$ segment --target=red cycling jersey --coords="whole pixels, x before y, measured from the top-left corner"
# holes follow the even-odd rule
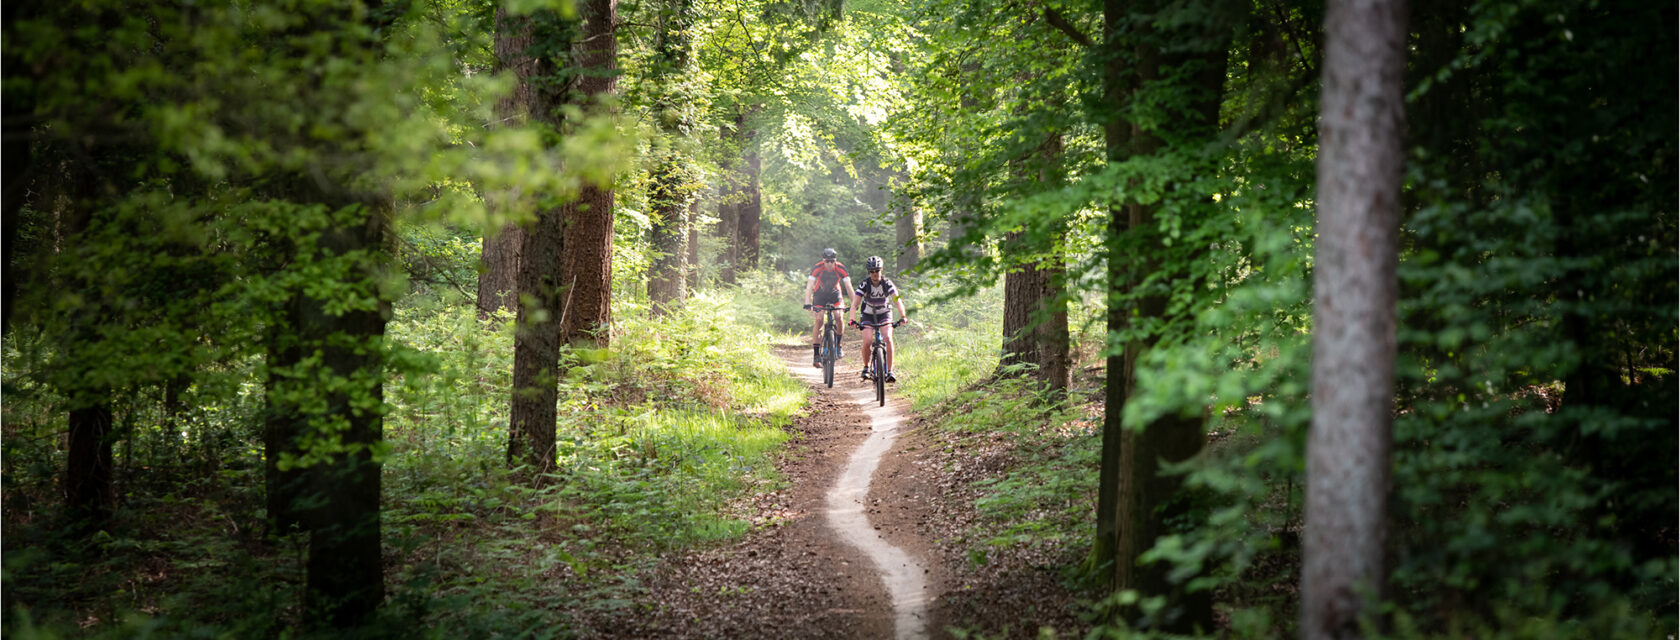
[[[822,261],[815,265],[810,275],[814,281],[812,288],[813,292],[818,292],[827,289],[838,289],[842,280],[850,276],[839,261],[832,262]]]

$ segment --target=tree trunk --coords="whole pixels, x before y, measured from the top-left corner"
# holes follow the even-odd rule
[[[517,316],[510,416],[510,432],[507,461],[510,466],[528,465],[531,473],[546,473],[555,462],[560,345],[562,341],[562,308],[567,287],[559,281],[563,264],[564,240],[560,208],[540,212],[534,225],[525,231],[518,285],[527,303],[520,305]]]
[[[1061,297],[1061,280],[1064,269],[1060,267],[1060,249],[1052,246],[1052,258],[1030,260],[1011,268],[1005,277],[1005,296],[1003,326],[1003,355],[997,372],[1001,375],[1006,367],[1017,364],[1032,365],[1029,375],[1045,383],[1047,388],[1059,393],[1067,391],[1069,371],[1069,345],[1066,303]],[[1062,137],[1051,133],[1036,153],[1043,165],[1035,180],[1043,188],[1053,188],[1061,183],[1058,166]],[[1021,246],[1023,232],[1012,232],[1005,238],[1004,247]],[[1057,222],[1058,230],[1049,234],[1052,242],[1058,241],[1065,232],[1065,224]],[[1030,174],[1022,171],[1022,179],[1033,178]]]
[[[109,398],[109,390],[105,390],[103,398],[95,397],[101,392],[94,390],[85,394],[80,407],[69,411],[65,489],[66,505],[72,518],[93,528],[104,521],[115,502],[113,478],[113,441],[112,434],[113,416]]]
[[[1102,431],[1095,541],[1086,566],[1092,571],[1105,573],[1112,589],[1118,562],[1120,479],[1123,424],[1121,420],[1126,400],[1125,350],[1117,338],[1126,328],[1126,309],[1119,301],[1130,277],[1122,253],[1122,241],[1129,227],[1129,219],[1123,206],[1114,206],[1108,211],[1105,241],[1107,281],[1105,320],[1106,333],[1105,346],[1104,420]],[[1123,31],[1126,3],[1122,0],[1104,0],[1103,38],[1100,45],[1101,123],[1104,130],[1106,159],[1111,163],[1124,161],[1130,153],[1130,125],[1121,116],[1125,112],[1127,87],[1125,71],[1127,62],[1119,35]]]
[[[568,288],[569,301],[564,306],[564,341],[573,344],[585,343],[604,348],[610,341],[611,307],[613,278],[614,194],[611,183],[601,185],[585,183],[577,201],[564,204],[562,216],[566,222],[564,282]],[[588,115],[611,116],[610,98],[617,92],[617,0],[589,0],[580,4],[584,20],[584,40],[580,45],[579,65],[588,71],[576,79]]]
[[[1032,264],[1012,266],[1005,276],[1003,328],[1003,353],[998,366],[998,375],[1003,375],[1006,368],[1018,365],[1037,366],[1039,349],[1035,339],[1036,335],[1033,316],[1041,299],[1046,295],[1047,285],[1045,274]],[[1004,241],[1005,252],[1020,245],[1022,233],[1017,231],[1008,234]],[[1029,375],[1037,376],[1036,371]]]
[[[342,378],[349,383],[343,390],[326,393],[328,414],[314,417],[312,427],[318,436],[337,428],[345,450],[334,453],[307,471],[320,503],[302,514],[311,536],[308,566],[309,610],[328,619],[332,627],[343,628],[363,622],[384,600],[380,518],[381,466],[374,456],[382,437],[382,414],[384,374],[383,354],[375,346],[383,337],[391,303],[381,299],[374,310],[332,312],[327,301],[305,298],[300,327],[321,358],[321,377],[304,378],[312,386],[324,379]],[[332,257],[367,251],[372,258],[360,262],[351,276],[376,291],[388,250],[386,237],[391,210],[363,205],[342,225],[320,235],[320,247]]]
[[[699,198],[695,198],[690,202],[689,211],[689,233],[687,241],[687,254],[686,261],[687,281],[694,290],[700,288],[700,272],[701,268],[700,255],[700,222],[701,215]]]
[[[13,261],[15,243],[20,220],[19,213],[25,201],[26,181],[34,162],[32,146],[27,128],[21,131],[12,129],[32,110],[26,91],[14,91],[0,106],[0,123],[5,123],[7,130],[0,137],[0,156],[5,159],[0,165],[0,268],[5,270],[6,276],[0,279],[0,335],[8,335],[18,282],[23,279]],[[9,78],[22,76],[20,69],[14,69],[13,55],[5,54],[5,77]],[[9,25],[16,12],[15,3],[4,8]]]
[[[378,285],[389,266],[389,224],[392,211],[387,202],[353,202],[356,196],[316,186],[314,178],[291,177],[288,195],[302,206],[321,203],[333,211],[311,252],[293,258],[301,263],[317,262],[329,269],[329,277],[376,300],[374,308],[345,310],[333,300],[317,298],[300,289],[293,291],[270,332],[265,427],[264,435],[270,524],[279,532],[296,526],[309,533],[306,607],[314,624],[341,629],[362,623],[384,600],[380,523],[381,472],[374,455],[382,439],[384,355],[376,346],[383,337],[391,303],[378,297]]]
[[[895,218],[895,225],[897,245],[895,266],[898,273],[905,273],[915,268],[922,258],[924,248],[921,238],[922,234],[923,218],[921,209],[912,202],[906,201],[900,208]]]
[[[736,187],[732,177],[726,177],[720,190],[718,209],[719,222],[715,236],[721,241],[720,258],[721,265],[720,278],[724,283],[732,285],[737,283],[737,272],[739,265],[737,246],[739,205],[734,201],[744,193]]]
[[[1333,0],[1328,6],[1317,170],[1319,213],[1314,292],[1311,431],[1308,439],[1305,536],[1303,541],[1302,596],[1302,638],[1360,638],[1359,620],[1378,616],[1385,589],[1386,498],[1389,489],[1396,354],[1397,248],[1400,187],[1405,162],[1403,80],[1407,34],[1404,0]]]
[[[688,197],[685,193],[684,159],[673,150],[667,150],[653,174],[653,195],[655,221],[651,231],[654,256],[649,273],[649,299],[657,313],[666,313],[680,306],[686,295],[686,263],[688,232]]]
[[[495,14],[493,46],[498,73],[512,73],[516,79],[515,86],[509,94],[498,99],[495,110],[496,121],[492,126],[501,127],[523,122],[536,104],[536,91],[528,80],[537,72],[538,61],[524,52],[533,44],[529,18],[508,16],[504,9],[498,8]],[[499,230],[488,231],[483,239],[477,297],[480,318],[485,317],[499,309],[514,309],[519,300],[518,277],[522,249],[524,245],[524,229],[516,223],[508,223]]]
[[[653,47],[653,68],[650,72],[658,93],[654,102],[662,137],[655,144],[659,158],[653,172],[650,198],[654,216],[654,225],[651,231],[654,257],[649,276],[649,297],[656,314],[668,313],[682,304],[687,294],[687,260],[691,202],[694,196],[691,162],[684,149],[683,141],[688,137],[689,123],[686,114],[686,98],[678,94],[681,79],[689,73],[692,61],[693,0],[664,0],[658,11]]]
[[[1140,563],[1141,558],[1167,530],[1166,523],[1182,518],[1189,508],[1180,497],[1179,477],[1163,475],[1162,467],[1189,459],[1201,451],[1206,440],[1202,418],[1168,415],[1144,425],[1123,424],[1124,401],[1136,392],[1137,366],[1161,336],[1150,334],[1134,338],[1124,346],[1119,368],[1111,354],[1107,382],[1110,401],[1105,406],[1102,485],[1099,489],[1099,546],[1113,541],[1111,585],[1115,590],[1134,589],[1144,594],[1168,596],[1167,609],[1151,624],[1169,631],[1183,633],[1211,629],[1213,620],[1210,595],[1169,579],[1169,562]],[[1211,31],[1199,33],[1173,26],[1173,33],[1156,33],[1153,18],[1133,24],[1128,32],[1129,52],[1113,39],[1114,20],[1125,16],[1123,2],[1107,1],[1110,56],[1106,63],[1104,95],[1106,108],[1122,108],[1128,100],[1145,99],[1141,94],[1171,75],[1165,74],[1201,56],[1206,65],[1191,77],[1191,88],[1203,93],[1192,106],[1202,117],[1168,125],[1187,137],[1186,145],[1214,139],[1218,132],[1218,108],[1225,71],[1222,34]],[[1144,276],[1170,268],[1153,248],[1164,244],[1156,238],[1159,203],[1132,203],[1113,213],[1110,222],[1110,238],[1110,280],[1118,287],[1134,287]],[[1105,129],[1112,159],[1157,154],[1165,143],[1158,131],[1112,116]],[[1145,327],[1167,313],[1167,291],[1152,291],[1134,298],[1132,307],[1116,304],[1121,288],[1110,292],[1109,324],[1111,353],[1115,330],[1136,331],[1126,323],[1139,318]],[[1119,255],[1120,237],[1136,236],[1131,245],[1147,252],[1136,256]],[[1163,61],[1163,39],[1186,44]],[[1168,198],[1184,199],[1206,197],[1175,192],[1169,184]],[[1129,71],[1136,79],[1135,88],[1125,88],[1121,83]],[[1207,45],[1201,53],[1192,53],[1197,42]],[[1158,3],[1141,10],[1157,11]],[[1168,281],[1182,283],[1182,274]]]
[[[486,234],[482,241],[481,262],[477,292],[477,307],[480,317],[485,318],[499,309],[510,308],[519,300],[515,277],[519,263],[519,252],[524,231],[517,225],[509,224],[498,231]]]
[[[559,352],[563,335],[563,315],[568,283],[563,282],[566,233],[564,211],[558,206],[538,211],[535,221],[523,233],[516,282],[521,302],[517,312],[507,462],[511,466],[527,465],[531,473],[544,473],[554,465],[557,422]],[[564,131],[559,109],[572,89],[552,58],[536,56],[529,51],[537,41],[566,50],[566,32],[537,32],[537,24],[553,25],[554,21],[509,16],[504,8],[497,11],[496,53],[500,64],[515,71],[514,112]]]
[[[760,268],[761,244],[761,223],[763,210],[762,199],[762,166],[761,157],[756,147],[756,133],[748,132],[748,150],[745,157],[746,177],[744,186],[746,194],[738,209],[738,247],[740,270],[744,272],[756,271]]]

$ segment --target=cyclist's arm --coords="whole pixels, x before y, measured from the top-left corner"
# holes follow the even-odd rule
[[[893,297],[894,303],[896,304],[900,319],[904,321],[908,321],[908,315],[901,297],[902,296],[895,293]]]
[[[848,326],[856,316],[862,300],[862,296],[853,288],[853,293],[852,300],[846,315],[846,321]]]
[[[803,304],[806,306],[810,306],[813,300],[813,295],[816,285],[816,277],[813,275],[807,277],[807,284],[804,289],[803,294]]]
[[[855,296],[855,289],[849,276],[843,278],[841,282],[842,292],[853,292]],[[847,305],[852,309],[847,310],[849,315],[852,311],[850,310],[855,309],[856,305]],[[842,294],[841,298],[844,299],[844,295]]]

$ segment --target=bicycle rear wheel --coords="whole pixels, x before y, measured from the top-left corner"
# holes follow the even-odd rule
[[[885,406],[885,379],[886,375],[885,356],[885,350],[879,347],[877,341],[877,345],[872,351],[872,374],[877,400],[880,406]]]

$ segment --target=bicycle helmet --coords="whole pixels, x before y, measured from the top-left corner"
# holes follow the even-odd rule
[[[879,256],[872,256],[867,259],[865,264],[866,270],[873,271],[882,269],[884,265],[884,260]]]
[[[836,250],[832,248],[827,248],[823,250],[822,255],[824,260],[836,260],[838,255]]]

